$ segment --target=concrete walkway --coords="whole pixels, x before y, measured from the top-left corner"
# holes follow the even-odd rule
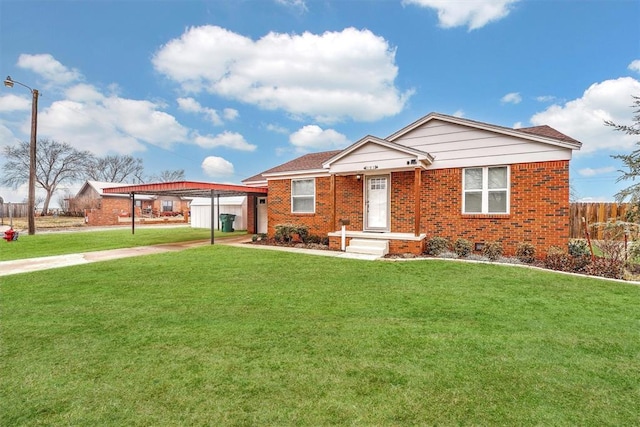
[[[178,251],[211,244],[209,240],[195,241],[117,249],[34,258],[5,261],[0,261],[0,276],[4,276],[49,269],[117,259],[136,256]],[[372,255],[350,254],[336,251],[304,249],[262,245],[245,245],[250,241],[250,237],[244,236],[236,238],[229,238],[216,240],[215,244],[269,250],[275,250],[323,256],[368,260],[379,259]]]

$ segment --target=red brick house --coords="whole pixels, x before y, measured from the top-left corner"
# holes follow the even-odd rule
[[[86,181],[75,196],[69,203],[69,209],[76,211],[84,211],[85,221],[90,225],[116,225],[128,222],[131,223],[131,200],[129,194],[107,194],[102,191],[106,188],[124,187],[128,184],[91,181]],[[137,221],[153,222],[180,221],[186,222],[189,208],[189,200],[171,196],[137,195],[135,199],[136,210],[135,215]]]
[[[465,238],[478,247],[489,241],[501,241],[506,254],[512,254],[519,243],[530,242],[540,254],[551,246],[566,246],[569,238],[569,164],[573,150],[580,150],[581,143],[547,126],[513,129],[436,113],[431,113],[383,139],[368,135],[343,150],[308,154],[244,180],[245,185],[268,186],[266,205],[268,234],[272,236],[277,224],[307,225],[311,234],[329,237],[331,248],[341,249],[341,225],[346,222],[346,243],[355,252],[368,252],[367,246],[381,244],[381,253],[423,253],[427,239],[437,236],[449,239]],[[249,211],[255,210],[260,217],[260,209],[250,206]]]

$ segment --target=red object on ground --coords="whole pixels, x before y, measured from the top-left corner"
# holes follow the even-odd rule
[[[9,229],[4,232],[4,234],[3,239],[9,242],[16,240],[17,240],[18,236],[18,233],[12,229]]]

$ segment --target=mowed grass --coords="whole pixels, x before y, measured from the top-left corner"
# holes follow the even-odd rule
[[[0,424],[9,426],[56,425],[146,426],[151,425],[309,426],[330,425],[639,425],[640,412],[640,286],[504,266],[429,260],[406,262],[372,262],[321,257],[247,248],[207,246],[184,251],[119,260],[1,278]]]
[[[32,235],[21,233],[17,241],[8,242],[0,239],[0,261],[31,258],[46,256],[59,255],[141,246],[210,239],[210,229],[186,227],[138,227],[133,235],[130,228],[123,229],[58,232],[43,232]],[[245,234],[245,231],[226,233],[216,231],[213,238],[222,238]]]

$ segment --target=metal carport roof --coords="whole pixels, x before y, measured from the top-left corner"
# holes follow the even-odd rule
[[[250,194],[259,195],[266,195],[268,191],[263,187],[253,187],[241,185],[212,183],[189,181],[179,181],[175,182],[170,182],[124,185],[119,187],[105,188],[102,191],[107,194],[119,194],[134,193],[150,195],[167,195],[181,197],[200,197],[221,196],[242,196]]]
[[[162,195],[191,198],[196,197],[211,197],[211,216],[212,220],[211,229],[211,243],[214,244],[214,205],[213,198],[224,196],[267,195],[269,189],[262,187],[253,187],[241,185],[212,183],[189,181],[178,181],[174,182],[170,182],[124,185],[119,187],[103,188],[103,194],[130,194],[132,199],[132,234],[135,234],[135,194],[154,195]]]

